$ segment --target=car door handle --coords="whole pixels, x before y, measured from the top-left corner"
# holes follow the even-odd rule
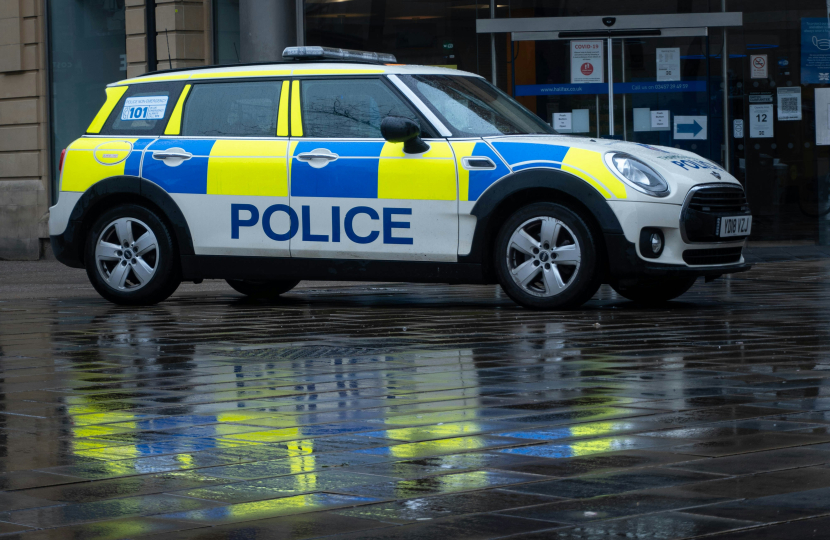
[[[333,161],[339,158],[338,154],[318,152],[316,151],[314,152],[310,152],[298,154],[297,157],[300,161],[310,161],[314,159],[321,159],[329,161]]]
[[[467,170],[492,170],[496,169],[495,163],[488,157],[471,156],[462,158],[462,166]]]
[[[188,152],[184,151],[170,150],[165,151],[157,151],[152,154],[153,158],[160,160],[173,159],[177,159],[186,160],[192,158],[192,154]]]

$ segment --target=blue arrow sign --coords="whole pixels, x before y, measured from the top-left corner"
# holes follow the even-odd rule
[[[704,128],[695,120],[692,124],[677,124],[677,132],[683,134],[691,134],[696,137]]]
[[[704,140],[707,138],[707,130],[708,118],[705,116],[686,116],[676,115],[674,118],[674,140],[689,140],[693,139]]]

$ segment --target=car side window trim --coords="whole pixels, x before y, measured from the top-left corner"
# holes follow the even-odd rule
[[[394,74],[388,74],[387,78],[433,126],[441,137],[452,137],[452,133],[410,88]]]
[[[325,136],[313,137],[305,136],[303,131],[305,118],[302,112],[301,86],[303,81],[335,81],[339,79],[351,81],[360,80],[378,81],[394,95],[422,124],[422,138],[426,140],[439,139],[443,140],[444,135],[440,134],[436,135],[439,131],[426,116],[423,111],[428,110],[425,106],[421,111],[416,104],[411,102],[405,94],[400,91],[398,86],[390,83],[386,76],[352,76],[334,77],[330,76],[310,76],[294,78],[292,82],[291,101],[291,120],[292,128],[291,137],[302,137],[306,140],[331,140],[346,141],[350,140],[359,141],[383,141],[383,137],[333,137]]]
[[[182,91],[176,104],[171,114],[163,135],[181,135],[181,130],[182,116],[186,99],[192,87],[192,84],[187,84]]]

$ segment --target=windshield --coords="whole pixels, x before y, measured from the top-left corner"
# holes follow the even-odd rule
[[[483,79],[477,77],[440,75],[407,75],[400,77],[432,110],[456,136],[490,136],[520,134],[556,134],[555,130],[506,94]]]

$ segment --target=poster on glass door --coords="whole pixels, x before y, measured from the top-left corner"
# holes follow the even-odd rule
[[[657,81],[680,81],[680,48],[656,48],[657,75]]]
[[[575,40],[571,42],[571,84],[590,83],[604,83],[604,49],[602,40]]]

